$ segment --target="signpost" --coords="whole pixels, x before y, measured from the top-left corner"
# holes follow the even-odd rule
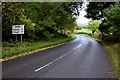
[[[24,25],[13,25],[12,28],[12,34],[16,34],[16,42],[17,40],[17,35],[20,34],[21,36],[21,44],[22,42],[22,34],[24,34]]]

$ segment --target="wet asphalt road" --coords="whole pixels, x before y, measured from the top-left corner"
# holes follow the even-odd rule
[[[108,58],[106,53],[102,46],[96,41],[86,37],[77,35],[75,39],[64,44],[53,48],[49,48],[49,49],[37,52],[33,54],[28,55],[14,59],[7,61],[3,62],[2,65],[3,74],[3,78],[110,78],[111,76],[108,72],[112,70],[113,70],[109,59]]]

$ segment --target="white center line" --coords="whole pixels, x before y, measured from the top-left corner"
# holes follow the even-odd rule
[[[68,55],[69,53],[78,48],[82,45],[81,44],[79,45],[74,49],[65,54],[58,58],[47,64],[35,70],[35,72],[37,72],[46,67],[50,65],[64,57]]]
[[[49,63],[35,70],[35,72],[37,72],[46,67],[52,64],[65,56],[69,54],[68,53],[60,57]]]
[[[80,47],[81,45],[81,44],[75,48],[76,49]]]

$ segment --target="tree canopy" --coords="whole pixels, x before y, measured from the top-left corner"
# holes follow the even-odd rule
[[[57,37],[59,33],[60,34],[62,35],[64,32],[64,35],[66,31],[70,31],[72,32],[74,28],[74,22],[76,18],[77,15],[79,15],[78,8],[79,7],[81,7],[81,1],[80,3],[72,2],[65,3],[61,2],[57,3],[58,2],[5,2],[1,5],[3,5],[3,9],[2,14],[3,14],[2,19],[3,23],[3,30],[2,28],[3,34],[3,40],[11,39],[15,36],[13,35],[12,34],[12,25],[21,24],[25,24],[25,31],[24,38],[27,39],[35,39],[48,38]]]
[[[100,25],[99,30],[100,28],[100,31],[109,36],[110,39],[114,41],[120,41],[120,23],[119,25],[120,21],[120,3],[116,3],[115,5],[111,5],[110,7],[105,9],[104,12],[104,17],[106,18],[104,22]]]
[[[87,4],[87,10],[86,8],[87,15],[86,16],[87,18],[91,18],[95,20],[99,20],[105,17],[103,15],[103,10],[106,8],[110,7],[111,4],[115,4],[115,2],[89,2],[88,6]]]
[[[87,16],[87,18],[98,19],[102,21],[102,22],[98,28],[101,32],[103,34],[101,34],[103,39],[105,40],[112,41],[120,41],[120,23],[119,25],[120,21],[120,3],[114,2],[110,3],[112,2],[107,3],[109,2],[96,3],[92,2],[88,4],[88,9],[86,10],[87,12],[86,18]]]
[[[97,31],[100,24],[100,21],[96,20],[94,20],[90,19],[87,26],[88,29],[91,29],[92,33],[93,35],[95,31]]]

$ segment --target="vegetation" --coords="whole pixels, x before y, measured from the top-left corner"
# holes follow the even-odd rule
[[[76,29],[79,30],[81,30],[81,28],[85,28],[87,26],[85,25],[76,25]],[[77,23],[76,22],[76,24],[77,24]]]
[[[100,24],[100,21],[96,20],[94,20],[90,19],[88,23],[87,28],[91,30],[92,32],[93,35],[95,32],[98,32],[98,28]]]
[[[73,32],[74,28],[74,22],[76,18],[76,17],[79,13],[78,11],[78,7],[81,7],[81,3],[76,3],[72,2],[66,3],[59,2],[61,3],[53,2],[30,2],[32,3],[26,2],[4,2],[3,5],[2,18],[3,16],[2,20],[3,24],[2,22],[3,29],[2,27],[3,37],[3,41],[8,41],[10,42],[15,41],[15,35],[11,35],[12,31],[11,32],[12,25],[21,24],[25,24],[25,34],[23,36],[25,40],[25,41],[34,40],[39,40],[45,38],[43,39],[50,38],[55,38],[62,34],[63,34],[63,36],[69,33],[70,35]],[[74,14],[74,18],[73,16]]]
[[[76,33],[89,33],[93,32],[89,29],[84,29],[80,30],[75,30]]]
[[[53,45],[61,43],[72,39],[75,39],[75,36],[71,35],[73,36],[70,36],[67,38],[62,37],[50,39],[48,40],[34,41],[29,42],[27,41],[23,43],[17,43],[17,44],[14,42],[11,43],[7,42],[3,42],[2,57],[3,58],[9,57],[15,55],[20,54],[24,52],[25,53],[36,50],[40,48],[41,48]]]
[[[2,33],[3,47],[2,54],[2,58],[9,57],[13,55],[19,54],[23,52],[27,52],[32,51],[39,48],[44,47],[51,45],[57,44],[74,38],[76,37],[71,37],[76,24],[75,25],[76,16],[79,15],[78,8],[78,7],[80,8],[82,3],[70,2],[66,3],[62,2],[57,3],[57,2],[18,2],[3,2],[2,5]],[[23,36],[23,43],[15,42],[15,35],[12,34],[12,25],[18,25],[20,24],[24,24],[25,26],[25,33]],[[18,34],[18,41],[20,36]]]
[[[120,21],[120,3],[116,3],[115,5],[110,5],[112,6],[104,10],[104,15],[106,19],[104,21],[99,28],[102,33],[102,38],[107,41],[120,41],[120,23],[119,25]]]
[[[120,50],[120,43],[116,42],[108,42],[102,41],[102,43],[104,47],[107,51],[109,53],[109,57],[113,60],[111,60],[114,68],[115,68],[117,78],[118,77],[120,77],[120,72],[118,71],[120,71],[119,58],[120,52],[119,54]]]
[[[109,6],[116,3],[114,2],[90,2],[87,6],[86,12],[87,12],[86,18],[87,17],[88,18],[92,18],[94,20],[103,20],[104,16],[103,10],[109,7],[111,7]]]
[[[100,19],[102,22],[98,28],[99,29],[101,33],[100,35],[101,35],[103,40],[110,41],[120,41],[120,27],[119,29],[120,24],[119,26],[120,20],[119,21],[120,17],[120,3],[115,3],[115,2],[113,3],[90,3],[88,6],[87,13],[86,17],[94,19]],[[97,6],[96,8],[92,6]],[[90,10],[91,8],[91,12]]]
[[[76,16],[79,15],[79,8],[81,8],[82,3],[72,2],[65,3],[61,2],[57,3],[58,2],[30,2],[32,3],[26,2],[3,2],[2,5],[3,9],[2,10],[2,31],[3,37],[2,35],[3,43],[3,49],[1,55],[2,53],[3,58],[22,53],[23,52],[27,52],[51,45],[57,44],[68,40],[74,39],[76,37],[70,37],[73,32],[75,28],[76,24],[75,25]],[[93,18],[89,21],[88,28],[89,29],[79,30],[78,30],[74,32],[82,33],[84,32],[89,34],[91,31],[93,35],[94,33],[99,30],[101,32],[100,36],[98,33],[97,35],[102,37],[102,42],[104,46],[110,54],[109,54],[113,62],[115,68],[117,72],[118,76],[120,76],[119,70],[118,59],[119,54],[120,50],[120,43],[119,45],[120,39],[120,3],[118,3],[112,2],[114,3],[106,2],[89,2],[87,10],[86,8],[87,13],[86,17],[89,18]],[[25,33],[23,36],[24,42],[20,44],[15,42],[15,35],[12,35],[12,25],[16,25],[19,24],[25,24]],[[85,36],[90,37],[89,35],[85,34],[79,34]],[[76,29],[78,29],[85,26],[81,25],[83,26],[76,27]],[[101,20],[101,25],[100,23],[98,20]],[[104,42],[106,41],[112,41],[110,42]]]

